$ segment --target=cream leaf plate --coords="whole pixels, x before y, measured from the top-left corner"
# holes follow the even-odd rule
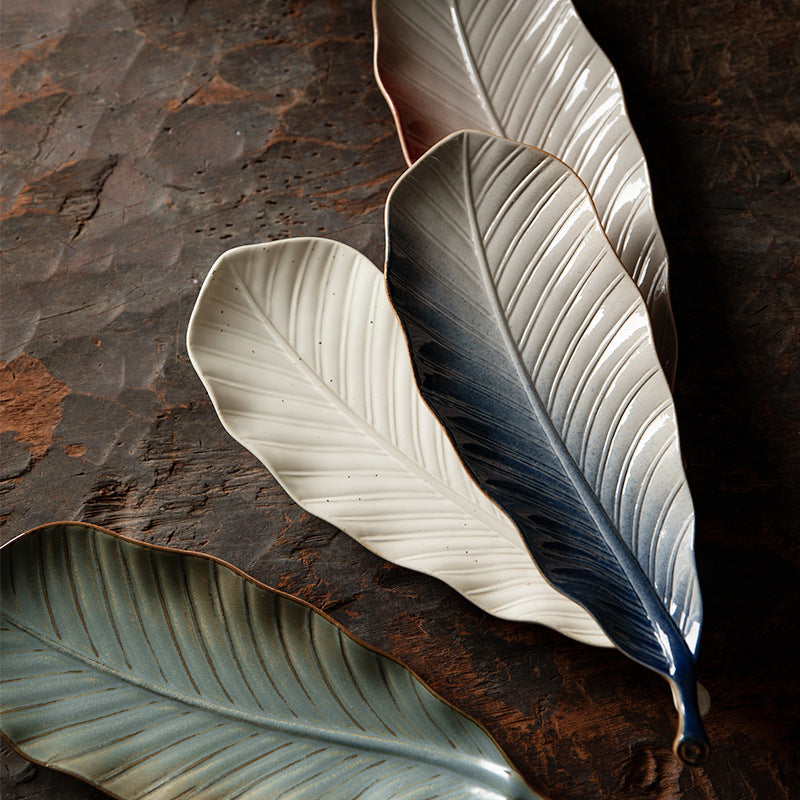
[[[553,589],[541,576],[515,526],[473,483],[438,422],[421,399],[413,379],[410,356],[377,268],[364,256],[342,243],[307,237],[236,248],[220,256],[207,277],[190,318],[187,340],[190,357],[227,432],[260,459],[299,506],[340,528],[381,557],[443,580],[485,611],[506,619],[541,623],[581,641],[609,647],[610,643],[589,614]]]
[[[619,79],[612,65],[585,28],[569,0],[374,0],[375,73],[395,118],[405,156],[410,164],[443,137],[459,129],[478,129],[541,148],[566,162],[587,186],[613,248],[645,297],[652,321],[657,349],[670,383],[674,378],[677,342],[668,289],[668,262],[665,244],[657,222],[645,158],[626,111]]]

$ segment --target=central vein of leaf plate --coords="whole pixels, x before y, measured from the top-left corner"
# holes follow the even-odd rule
[[[310,739],[334,747],[365,751],[432,765],[475,781],[484,786],[505,791],[512,785],[518,785],[519,779],[508,766],[485,755],[470,755],[425,741],[412,741],[398,737],[391,737],[375,732],[360,733],[339,728],[325,728],[314,722],[295,721],[239,709],[232,705],[208,700],[114,667],[71,647],[62,640],[55,639],[38,630],[33,629],[3,610],[1,617],[11,625],[56,651],[120,682],[209,713],[285,735],[288,739]]]
[[[510,329],[508,320],[504,312],[492,274],[476,214],[469,157],[469,135],[463,135],[461,157],[468,222],[481,277],[500,336],[512,362],[520,384],[536,419],[546,436],[547,440],[591,518],[598,532],[614,556],[649,616],[661,650],[669,661],[668,668],[674,668],[674,647],[685,649],[688,656],[688,649],[679,629],[655,592],[641,565],[627,546],[558,433],[532,381]],[[662,640],[665,633],[669,643]]]
[[[455,34],[464,62],[464,66],[475,88],[477,97],[489,120],[494,129],[493,132],[504,137],[505,131],[494,109],[492,102],[474,58],[463,22],[456,1],[452,0],[450,4],[450,10]]]

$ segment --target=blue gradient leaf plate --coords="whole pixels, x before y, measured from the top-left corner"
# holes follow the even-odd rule
[[[645,303],[616,256],[600,224],[586,188],[568,166],[544,152],[488,134],[465,131],[450,136],[423,156],[395,185],[387,203],[387,286],[410,346],[418,386],[478,484],[516,523],[542,573],[555,587],[585,607],[621,651],[670,680],[681,718],[674,749],[685,763],[700,763],[709,751],[698,708],[695,663],[702,613],[694,556],[694,510],[682,465],[674,404],[657,356]]]

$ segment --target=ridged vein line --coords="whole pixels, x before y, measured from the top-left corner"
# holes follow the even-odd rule
[[[534,6],[530,11],[524,23],[520,26],[510,44],[504,50],[502,58],[496,68],[489,87],[489,91],[496,92],[503,83],[505,75],[510,65],[516,62],[516,54],[520,46],[520,41],[527,37],[529,29],[529,21],[537,15],[539,10]],[[547,23],[547,29],[539,39],[539,43],[534,48],[532,54],[527,63],[523,68],[523,73],[530,70],[530,65],[539,59],[544,43],[552,39],[552,27],[558,23],[558,18],[551,18],[552,7],[542,14],[543,22]]]
[[[582,399],[583,391],[585,386],[593,376],[598,365],[604,357],[606,349],[619,329],[623,326],[627,317],[619,321],[608,331],[583,368],[578,383],[571,390],[560,433],[563,440],[567,441],[567,434],[571,425],[573,417]],[[548,340],[545,349],[549,351],[552,340],[568,317],[574,310],[574,304],[577,300],[579,294],[588,282],[603,259],[603,254],[599,253],[573,287],[563,309],[559,311],[558,315],[553,325],[553,332],[548,334]]]
[[[221,628],[225,633],[228,651],[235,664],[241,680],[253,700],[260,710],[265,710],[249,682],[232,635],[233,626],[229,625],[219,582],[219,570],[211,569],[214,588],[214,609]]]
[[[530,259],[527,267],[520,276],[519,281],[507,304],[506,313],[513,314],[529,283],[533,274],[550,248],[563,232],[564,228],[572,223],[576,212],[583,203],[583,198],[578,196],[565,207],[561,205],[560,215],[557,220],[551,223],[550,229]],[[555,270],[551,280],[552,286],[557,283],[561,275],[565,274],[571,265],[570,258],[583,244],[585,235],[592,230],[592,221],[589,220],[568,250],[557,270]],[[558,181],[546,195],[547,206],[568,179],[565,173],[563,181]],[[537,316],[548,296],[543,292],[536,305],[529,327],[533,327],[533,315]],[[517,235],[517,239],[538,221],[532,216],[524,222],[524,227]],[[518,245],[519,241],[513,241],[514,251],[509,252],[508,259],[512,256]]]
[[[199,618],[195,604],[194,595],[189,584],[187,572],[182,565],[180,583],[183,602],[184,607],[187,611],[191,621],[191,626],[200,649],[205,659],[211,675],[228,701],[233,704],[233,700],[217,670],[216,665],[209,651],[207,641],[202,632]],[[217,619],[218,625],[221,620]]]
[[[546,405],[548,411],[553,408],[557,396],[560,391],[561,383],[569,371],[569,363],[583,340],[585,332],[593,323],[596,317],[601,311],[604,303],[624,278],[624,274],[620,271],[604,288],[594,301],[577,327],[572,332],[569,343],[561,358],[556,373],[553,377]],[[584,371],[588,368],[587,364],[580,365]]]
[[[606,465],[614,445],[615,440],[624,420],[628,409],[634,402],[637,395],[651,379],[658,374],[658,367],[654,366],[641,377],[628,392],[620,403],[619,400],[612,420],[608,425],[608,428],[599,460],[594,483],[599,494],[601,484],[604,479]],[[594,427],[595,418],[590,422],[590,427]],[[661,405],[665,407],[668,401],[664,400]]]
[[[163,724],[161,719],[142,729],[120,737],[101,742],[98,746],[82,751],[71,751],[67,762],[83,758],[88,755],[100,753],[107,747],[136,738]],[[104,783],[114,779],[143,763],[154,754],[152,749],[143,753],[140,757],[121,766],[118,764],[99,776],[99,783]],[[228,722],[221,722],[198,731],[193,732],[180,739],[173,741],[165,747],[159,742],[155,744],[156,752],[163,753],[188,741],[205,735],[226,726]],[[187,712],[179,716],[190,716],[192,712]],[[250,738],[254,738],[258,734],[253,734]],[[171,778],[166,777],[164,783]],[[189,766],[189,770],[195,765]],[[153,704],[158,704],[156,700]]]
[[[533,125],[543,101],[547,94],[555,90],[555,82],[561,66],[565,64],[569,65],[571,54],[570,50],[581,32],[573,26],[569,28],[569,19],[565,16],[557,16],[554,27],[558,29],[541,41],[553,44],[566,30],[566,42],[558,44],[562,51],[561,55],[553,60],[549,67],[546,75],[542,77],[541,82],[532,100],[528,105],[528,110],[519,129],[519,137],[524,138]],[[517,86],[513,102],[509,104],[509,118],[513,115],[519,102],[523,98],[522,83]],[[534,70],[538,57],[529,58],[522,74],[528,74]],[[536,138],[544,144],[545,140]]]
[[[633,475],[629,467],[637,453],[640,444],[648,432],[651,426],[659,420],[667,405],[663,403],[652,410],[649,414],[640,424],[635,436],[629,442],[621,466],[617,470],[617,477],[614,489],[614,510],[615,518],[620,519],[622,514],[622,498],[628,495],[629,485],[632,481],[638,482],[639,486],[638,494],[633,507],[640,508],[645,492],[645,488],[649,483],[649,477],[656,469],[663,455],[673,444],[672,437],[667,438],[661,445],[654,457],[652,455],[643,479],[641,474]],[[632,535],[632,549],[638,553],[638,527]]]
[[[377,723],[383,726],[391,737],[396,737],[397,733],[385,722],[374,708],[372,704],[362,690],[357,679],[345,646],[345,641],[343,636],[339,633],[338,638],[339,652],[341,656],[343,665],[345,665],[351,688],[360,698],[364,704],[369,710]]]
[[[204,755],[197,759],[187,767],[181,766],[164,776],[157,782],[148,786],[146,790],[138,795],[134,800],[143,800],[157,792],[177,778],[186,777],[199,767],[218,759],[225,752],[234,749],[243,742],[247,742],[257,737],[256,733],[239,741],[232,742]],[[238,770],[249,766],[258,759],[251,759],[246,763],[230,767],[220,774],[214,774],[213,779],[207,780],[200,786],[193,786],[177,795],[169,798],[169,800],[177,800],[188,795],[197,795],[203,790],[214,784],[218,784],[228,779]],[[281,745],[261,755],[257,758],[268,758],[288,745]],[[111,777],[117,778],[128,770],[123,770],[117,775]],[[189,741],[197,737],[187,737]],[[204,731],[197,735],[202,735],[208,731]]]
[[[229,780],[238,773],[253,767],[260,762],[264,762],[280,750],[285,749],[285,745],[273,749],[265,753],[259,753],[246,761],[235,765],[227,769],[220,775],[215,774],[198,787],[190,787],[176,797],[169,800],[181,800],[179,798],[203,796],[199,793],[225,780]],[[234,795],[227,796],[225,800],[235,800],[249,791],[260,782],[266,781],[285,770],[289,770],[301,763],[307,758],[311,758],[320,753],[324,752],[324,747],[304,754],[295,760],[280,764],[279,768],[273,768],[270,772],[262,773]],[[138,796],[135,800],[144,800],[159,788],[153,787],[143,794]],[[203,760],[193,765],[193,769],[201,764]],[[214,755],[215,759],[221,754],[222,750]],[[154,797],[160,800],[159,795]]]
[[[572,69],[572,75],[566,87],[562,90],[559,102],[555,104],[549,116],[545,121],[539,140],[543,145],[543,149],[547,149],[547,144],[557,121],[562,114],[565,105],[595,54],[591,49],[587,49],[580,63]],[[572,126],[570,132],[560,138],[560,142],[555,146],[563,150],[574,134],[575,130]]]
[[[492,19],[494,23],[491,29],[481,45],[476,55],[476,63],[483,65],[484,60],[487,53],[491,48],[497,36],[506,23],[506,19],[513,10],[513,3],[508,2],[498,15],[494,2],[488,13],[493,14]],[[465,29],[471,38],[473,25],[481,16],[486,6],[486,2],[477,2],[472,11],[472,15],[465,18]]]
[[[350,712],[329,680],[324,661],[318,652],[317,643],[315,639],[313,619],[309,614],[306,618],[306,629],[312,657],[316,666],[316,670],[328,692],[329,696],[333,698],[346,717],[361,731],[366,733],[365,728],[361,724]]]
[[[98,553],[96,539],[91,539],[90,553],[95,569],[100,577],[99,584],[102,595],[105,614],[111,626],[116,641],[127,667],[133,669],[123,643],[112,607],[108,591],[108,581],[105,579],[103,565]]]
[[[667,581],[664,590],[665,597],[672,597],[674,590],[675,577],[677,568],[677,561],[684,539],[689,533],[692,527],[692,520],[687,520],[682,527],[680,532],[673,542],[668,561],[669,567]],[[694,587],[694,581],[690,581],[689,585],[690,589],[689,599],[691,599],[691,593]],[[685,606],[687,610],[691,609],[691,604],[687,601]]]

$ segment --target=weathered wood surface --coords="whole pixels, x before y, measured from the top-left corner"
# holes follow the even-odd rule
[[[770,800],[798,793],[798,638],[800,415],[798,406],[800,227],[800,8],[795,0],[580,1],[579,11],[620,72],[634,123],[650,161],[657,207],[671,257],[672,295],[680,341],[676,396],[687,468],[698,512],[698,561],[706,608],[699,672],[714,701],[706,725],[715,750],[703,769],[683,769],[669,751],[676,717],[664,682],[616,654],[579,645],[545,629],[493,620],[432,579],[389,565],[292,504],[259,463],[225,434],[186,356],[184,331],[201,282],[214,259],[230,246],[297,235],[323,235],[347,242],[380,264],[383,257],[383,202],[404,165],[390,115],[371,74],[372,36],[368,2],[98,0],[6,0],[2,28],[2,385],[0,516],[3,541],[45,521],[87,520],[148,541],[211,553],[324,609],[360,637],[405,661],[438,691],[486,724],[534,787],[554,800],[621,799]],[[5,799],[103,797],[71,777],[27,764],[5,746],[0,791]]]

